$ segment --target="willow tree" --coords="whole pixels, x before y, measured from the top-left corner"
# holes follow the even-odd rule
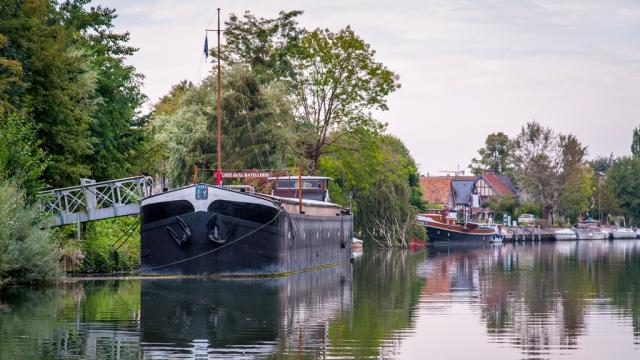
[[[300,41],[300,49],[294,54],[293,63],[295,77],[293,79],[293,98],[297,119],[302,123],[304,155],[308,172],[312,174],[316,171],[320,157],[345,133],[361,128],[377,132],[385,127],[370,116],[370,111],[375,110],[388,110],[386,96],[400,87],[399,76],[375,59],[375,51],[348,26],[336,33],[323,29],[317,29],[305,34]]]
[[[291,153],[292,125],[293,117],[283,89],[276,84],[261,86],[250,71],[242,66],[236,66],[223,72],[222,113],[223,120],[222,135],[222,169],[264,169],[283,168],[287,166]],[[192,182],[194,166],[205,170],[200,180],[208,180],[214,174],[208,170],[217,168],[216,146],[215,105],[214,77],[210,76],[199,86],[175,87],[175,94],[159,104],[153,122],[156,128],[156,139],[163,144],[167,152],[170,182],[173,187]],[[176,110],[167,111],[166,106],[169,101]]]

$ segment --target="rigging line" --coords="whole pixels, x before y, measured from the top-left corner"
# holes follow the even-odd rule
[[[120,249],[127,241],[135,231],[135,226],[139,224],[140,222],[140,218],[138,218],[138,220],[129,228],[128,233],[128,234],[120,244],[116,247],[115,248],[116,251]]]
[[[112,244],[112,248],[114,248],[126,234],[128,234],[125,240],[125,241],[130,237],[132,233],[131,232],[136,225],[139,224],[140,220],[140,217],[138,217],[138,218],[134,220],[126,231]],[[124,242],[118,246],[118,250],[123,243],[124,245]]]
[[[261,171],[263,171],[264,167],[262,163],[261,158],[258,151],[251,128],[250,122],[249,121],[247,111],[248,113],[248,107],[247,110],[244,114],[251,139],[255,153],[259,163]]]

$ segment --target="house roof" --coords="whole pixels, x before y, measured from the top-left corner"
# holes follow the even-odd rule
[[[458,180],[456,179],[452,180],[452,189],[453,193],[454,205],[470,205],[472,202],[472,197],[473,189],[476,181],[475,178],[471,180]]]
[[[518,192],[514,185],[508,177],[503,175],[497,175],[494,173],[489,172],[484,174],[481,178],[495,191],[498,196],[507,196],[516,197],[518,196]]]
[[[430,204],[436,204],[447,205],[451,196],[451,187],[452,177],[446,176],[438,176],[430,177],[420,176],[420,182],[423,192],[423,199]]]

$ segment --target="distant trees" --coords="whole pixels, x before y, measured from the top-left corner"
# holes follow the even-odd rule
[[[633,224],[640,224],[640,127],[633,129],[632,137],[631,156],[614,158],[613,154],[587,160],[587,149],[574,135],[556,134],[551,129],[532,121],[524,126],[515,138],[505,140],[506,135],[499,133],[489,135],[483,149],[479,150],[480,159],[473,158],[470,168],[478,174],[484,171],[506,168],[524,195],[520,205],[495,201],[488,203],[492,208],[516,213],[527,201],[538,207],[542,216],[551,222],[555,221],[554,216],[559,215],[565,220],[573,221],[588,214],[595,215],[604,221],[615,221],[618,216],[623,215]],[[509,155],[504,159],[503,153],[504,149],[509,149]]]

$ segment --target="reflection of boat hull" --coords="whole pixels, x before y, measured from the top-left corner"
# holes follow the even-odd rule
[[[280,274],[349,261],[351,257],[351,216],[332,209],[334,216],[319,216],[290,213],[284,210],[268,199],[208,186],[206,199],[198,199],[192,186],[172,192],[165,193],[143,200],[142,206],[141,247],[141,261],[144,274],[199,275],[212,274],[238,276],[264,274]]]
[[[304,324],[304,344],[324,337],[327,322],[333,317],[351,310],[352,275],[351,264],[342,265],[281,278],[230,280],[176,279],[146,280],[142,281],[140,317],[141,336],[146,352],[156,354],[158,358],[170,358],[199,347],[204,354],[215,353],[226,358],[239,357],[246,358],[248,353],[254,357],[273,355],[278,350],[275,344],[283,339],[298,339],[298,334],[291,334]]]
[[[430,241],[440,242],[463,243],[488,242],[492,241],[495,234],[495,230],[478,228],[473,230],[464,228],[461,226],[441,224],[433,222],[428,222],[424,224]]]

